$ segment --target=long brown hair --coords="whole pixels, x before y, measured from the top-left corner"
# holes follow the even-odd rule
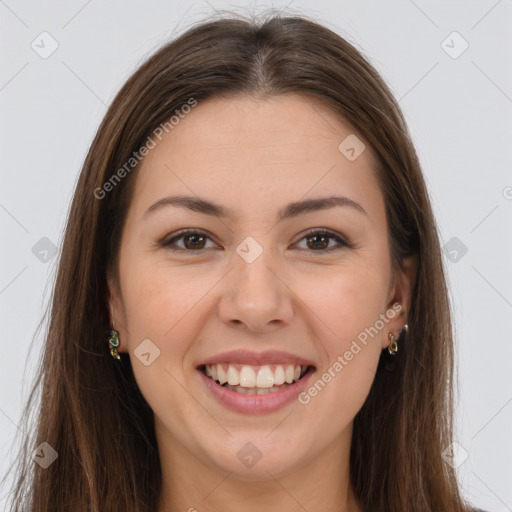
[[[108,109],[87,154],[71,204],[56,278],[44,353],[22,420],[27,421],[39,388],[41,392],[35,435],[26,437],[18,462],[17,480],[12,492],[13,510],[38,512],[85,511],[155,512],[161,485],[160,465],[153,423],[153,413],[137,387],[128,354],[122,354],[120,363],[109,355],[105,334],[109,326],[106,277],[108,269],[116,270],[120,238],[138,166],[130,170],[105,193],[97,193],[146,141],[152,132],[192,98],[199,103],[206,98],[244,94],[262,98],[294,92],[323,102],[367,140],[377,156],[376,173],[385,199],[391,251],[395,269],[406,255],[417,254],[419,263],[408,319],[409,331],[400,351],[394,372],[385,372],[380,364],[368,397],[355,419],[351,452],[351,480],[355,493],[365,512],[461,512],[469,509],[460,493],[454,470],[440,455],[452,443],[452,395],[454,354],[449,303],[436,225],[419,162],[403,116],[395,98],[372,65],[351,44],[331,30],[303,16],[285,17],[273,14],[260,20],[234,15],[197,24],[152,55],[126,82]],[[58,457],[46,470],[33,462],[31,454],[44,441],[57,451]]]

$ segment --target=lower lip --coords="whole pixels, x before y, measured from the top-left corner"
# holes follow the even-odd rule
[[[268,393],[264,395],[248,395],[227,389],[206,376],[201,370],[198,370],[206,386],[217,400],[225,407],[234,411],[246,414],[263,414],[276,411],[284,407],[294,401],[307,385],[308,381],[315,372],[310,370],[297,382],[273,393]]]

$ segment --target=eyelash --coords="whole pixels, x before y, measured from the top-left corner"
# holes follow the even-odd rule
[[[341,249],[344,247],[348,248],[352,248],[352,245],[350,244],[338,234],[327,229],[312,228],[305,233],[299,242],[306,238],[316,235],[323,235],[330,239],[334,239],[338,244],[337,246],[326,249],[314,250],[309,249],[310,252],[325,253],[330,253],[333,251]],[[207,249],[202,249],[192,250],[174,246],[176,241],[183,238],[188,235],[199,235],[211,239],[211,237],[204,231],[196,229],[185,229],[178,232],[168,239],[161,242],[160,245],[168,250],[178,252],[186,252],[191,253],[195,252],[199,253]]]

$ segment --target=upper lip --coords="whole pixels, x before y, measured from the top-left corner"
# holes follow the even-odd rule
[[[198,366],[222,363],[243,364],[258,366],[269,364],[291,364],[307,366],[314,366],[313,362],[302,357],[283,351],[269,350],[261,352],[255,352],[243,349],[239,349],[226,352],[220,353],[205,360]]]

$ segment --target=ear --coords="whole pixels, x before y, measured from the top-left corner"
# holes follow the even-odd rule
[[[126,343],[123,344],[123,338],[126,338],[127,331],[125,327],[126,324],[125,319],[125,314],[122,300],[120,287],[118,285],[116,280],[110,271],[107,272],[107,283],[108,295],[107,299],[109,322],[110,327],[114,326],[119,333],[120,341],[120,345],[117,352],[127,352],[126,347]]]
[[[391,285],[388,300],[387,309],[395,309],[391,306],[396,303],[400,304],[402,307],[399,314],[389,321],[385,335],[383,338],[383,348],[386,348],[389,343],[388,334],[390,332],[397,338],[402,328],[407,322],[408,314],[410,310],[412,298],[412,293],[416,282],[418,265],[418,255],[414,254],[403,259],[400,267],[395,274],[394,281]]]

